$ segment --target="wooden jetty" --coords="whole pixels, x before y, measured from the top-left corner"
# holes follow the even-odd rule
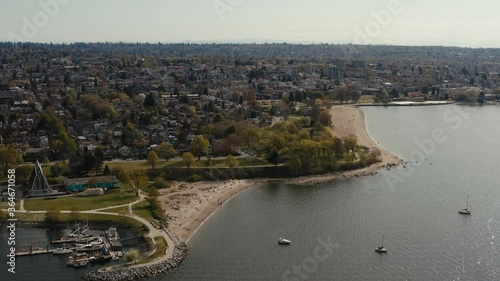
[[[38,249],[36,250],[31,250],[19,252],[16,252],[15,255],[16,257],[23,256],[29,256],[45,254],[49,254],[53,253],[53,250],[46,249],[42,250],[38,250]]]
[[[52,244],[56,244],[71,243],[83,243],[88,244],[88,243],[98,239],[99,237],[92,236],[92,237],[83,238],[79,239],[75,238],[71,238],[56,240],[51,241]]]

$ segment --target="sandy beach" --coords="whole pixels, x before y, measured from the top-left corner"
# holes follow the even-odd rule
[[[179,182],[175,182],[170,189],[161,191],[159,199],[163,208],[166,212],[169,223],[169,227],[182,241],[188,241],[189,239],[210,215],[228,200],[245,189],[264,184],[267,180],[262,180],[229,180],[213,182],[199,182],[193,183]]]
[[[215,182],[200,182],[192,183],[176,182],[169,190],[162,190],[159,199],[167,215],[170,229],[184,241],[188,241],[203,223],[225,202],[240,192],[248,188],[265,184],[270,179],[252,179],[250,180],[230,180]],[[402,164],[402,159],[377,144],[370,136],[366,129],[364,113],[358,108],[353,106],[333,106],[331,111],[335,135],[341,137],[352,134],[357,137],[359,145],[367,147],[371,150],[376,149],[380,150],[382,161],[362,169],[322,175],[285,179],[286,182],[296,184],[311,184],[332,181],[337,179],[373,175],[380,169]]]

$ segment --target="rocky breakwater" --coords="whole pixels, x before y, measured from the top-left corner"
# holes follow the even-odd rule
[[[174,252],[172,257],[164,261],[155,264],[147,265],[140,267],[112,270],[106,270],[94,271],[86,274],[83,279],[87,281],[114,281],[135,280],[154,276],[167,273],[181,266],[184,261],[187,257],[188,250],[186,244],[178,239],[173,239],[175,244]]]

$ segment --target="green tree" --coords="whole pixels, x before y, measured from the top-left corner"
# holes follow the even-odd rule
[[[289,163],[289,169],[291,174],[294,175],[300,175],[301,171],[301,167],[302,165],[301,160],[297,157],[295,157],[291,159]]]
[[[239,161],[233,156],[232,155],[228,155],[226,159],[226,163],[229,168],[233,168],[239,165]]]
[[[27,165],[21,165],[23,166],[18,166],[16,170],[16,176],[21,178],[25,181],[29,178],[33,170],[33,166]]]
[[[204,137],[199,135],[194,137],[191,143],[189,151],[200,160],[201,156],[205,155],[208,151],[209,145],[209,140]]]
[[[249,147],[253,144],[257,143],[259,139],[260,135],[259,129],[255,128],[249,128],[245,130],[244,130],[242,134],[242,137],[247,147]]]
[[[351,101],[355,103],[357,103],[361,97],[361,95],[359,91],[353,90],[355,91],[351,91]]]
[[[332,117],[329,111],[325,109],[321,111],[318,117],[318,122],[320,122],[323,126],[330,127],[332,124]]]
[[[219,113],[217,113],[214,117],[214,123],[217,123],[222,121],[222,115]]]
[[[258,144],[258,150],[259,154],[264,154],[266,157],[268,159],[275,154],[278,153],[285,148],[286,144],[286,140],[283,133],[269,132],[262,135]],[[271,162],[274,163],[276,162]]]
[[[56,139],[52,141],[50,145],[50,148],[58,155],[59,155],[65,152],[64,144],[63,142],[57,139]]]
[[[154,151],[150,151],[147,156],[147,163],[152,166],[152,169],[154,169],[156,165],[160,164],[159,163],[159,158],[156,152]]]
[[[2,145],[0,145],[0,164],[3,168],[4,174],[6,177],[10,165],[14,165],[21,164],[23,161],[22,156],[18,153],[14,147],[10,146],[9,147]]]
[[[182,155],[183,162],[189,170],[191,166],[195,161],[195,157],[192,153],[188,152],[187,152]]]
[[[169,185],[166,180],[162,177],[157,177],[154,181],[153,185],[158,189],[163,189],[168,187]]]
[[[106,164],[104,169],[103,171],[103,175],[107,176],[112,174],[111,173],[109,166]]]
[[[269,156],[267,159],[268,161],[269,162],[275,165],[276,166],[278,165],[279,161],[279,152],[277,151],[273,151]]]
[[[300,171],[305,173],[309,173],[314,172],[319,163],[319,156],[321,148],[320,143],[315,141],[309,140],[302,140],[300,141],[296,141],[289,144],[288,145],[286,150],[289,157],[293,159],[296,158],[301,162],[291,163],[294,165],[293,170],[296,172],[297,167],[300,166]]]
[[[165,142],[164,142],[157,147],[157,153],[160,158],[168,160],[178,155],[177,152],[171,143]]]
[[[151,93],[147,95],[144,101],[144,106],[147,107],[154,107],[156,103],[154,95]]]
[[[45,220],[50,223],[56,223],[60,222],[61,211],[59,207],[59,206],[56,205],[54,204],[49,206],[45,215]]]
[[[338,158],[339,158],[345,153],[345,149],[344,144],[341,138],[338,137],[334,137],[333,140],[333,151]]]
[[[350,150],[353,155],[355,154],[357,144],[357,140],[356,136],[352,135],[350,135],[348,136],[343,138],[343,141],[347,154]]]
[[[128,263],[132,262],[136,263],[138,258],[139,258],[139,253],[137,249],[131,249],[127,251],[124,256],[126,262]]]
[[[116,176],[119,181],[125,183],[130,183],[131,179],[129,173],[125,172],[123,168],[119,167],[117,167],[113,169],[112,174]]]
[[[61,176],[67,174],[71,170],[68,164],[64,162],[60,161],[62,162],[57,162],[49,168],[52,174],[53,175],[57,177],[57,176]]]
[[[479,96],[477,100],[478,103],[484,103],[485,101],[485,94],[484,92],[480,92]]]

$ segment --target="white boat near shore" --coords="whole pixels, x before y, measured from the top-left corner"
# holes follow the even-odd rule
[[[281,236],[278,240],[278,243],[284,245],[290,245],[291,243],[291,241],[283,238]]]

